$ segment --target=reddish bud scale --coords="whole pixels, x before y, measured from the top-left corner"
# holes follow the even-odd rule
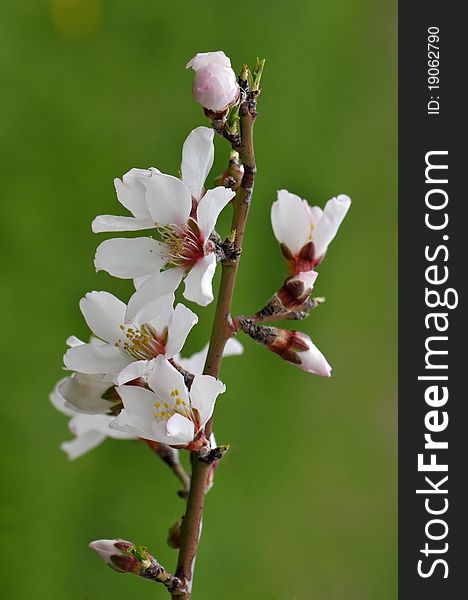
[[[278,297],[282,305],[286,308],[291,310],[301,306],[306,302],[312,289],[307,289],[303,282],[292,277],[289,277],[284,283],[282,287],[278,292]]]
[[[116,554],[110,557],[112,564],[110,564],[111,568],[120,572],[138,574],[141,570],[141,566],[139,561],[131,554],[123,555]]]
[[[300,351],[307,351],[310,347],[301,338],[297,332],[277,329],[278,334],[274,342],[268,345],[269,349],[289,362],[296,364],[300,364],[301,360],[297,352]]]
[[[303,246],[297,255],[293,255],[290,250],[285,244],[281,244],[280,247],[283,255],[287,262],[290,275],[301,273],[313,270],[321,261],[322,257],[316,257],[315,244],[311,241]]]

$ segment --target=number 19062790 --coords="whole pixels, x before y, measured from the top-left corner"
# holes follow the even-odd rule
[[[428,65],[427,76],[428,88],[430,91],[439,89],[439,50],[440,52],[439,43],[439,27],[428,27],[427,48]]]

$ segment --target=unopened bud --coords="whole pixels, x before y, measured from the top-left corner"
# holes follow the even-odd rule
[[[180,546],[181,527],[182,523],[182,519],[180,519],[169,529],[168,533],[167,542],[169,546],[174,549],[178,549]]]
[[[274,343],[269,345],[269,349],[276,353],[286,360],[292,363],[303,370],[323,376],[330,377],[331,373],[331,368],[324,356],[313,343],[309,336],[301,332],[277,329],[278,334]]]
[[[283,307],[289,310],[294,310],[303,306],[308,299],[312,291],[318,273],[314,271],[309,271],[305,272],[302,272],[287,278],[282,287],[278,292],[278,297]]]
[[[224,112],[231,106],[237,102],[239,95],[239,87],[237,83],[236,76],[231,66],[230,59],[221,51],[215,52],[199,53],[189,61],[186,68],[192,68],[195,72],[192,88],[193,95],[196,101],[206,109],[218,114]]]
[[[104,539],[94,541],[89,544],[89,547],[96,551],[103,560],[114,570],[121,573],[131,573],[145,579],[163,584],[171,593],[181,589],[182,581],[170,573],[161,565],[157,561],[153,556],[149,554],[144,546],[135,545],[128,541],[117,539],[112,540]]]
[[[115,539],[104,539],[91,542],[88,546],[96,551],[101,558],[105,561],[107,565],[118,572],[138,574],[144,569],[150,566],[150,561],[146,558],[142,561],[130,551],[135,547],[132,543],[125,540]]]
[[[309,336],[301,332],[282,329],[274,327],[257,325],[247,320],[239,322],[242,330],[258,343],[264,345],[271,351],[275,353],[304,371],[327,377],[331,376],[331,368],[324,356],[313,343]]]

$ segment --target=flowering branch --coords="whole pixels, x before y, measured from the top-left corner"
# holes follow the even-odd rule
[[[234,337],[239,331],[300,369],[326,377],[331,375],[331,366],[307,334],[270,325],[281,320],[302,320],[325,299],[310,297],[318,274],[314,269],[320,265],[351,203],[344,194],[330,200],[323,209],[286,190],[280,190],[271,210],[272,227],[287,265],[287,278],[262,309],[247,316],[231,317],[231,309],[255,180],[256,170],[253,137],[257,101],[265,61],[257,60],[252,72],[244,65],[238,79],[223,51],[197,54],[188,64],[195,72],[192,90],[211,122],[211,127],[198,127],[189,134],[183,145],[180,177],[174,177],[155,168],[133,169],[114,182],[118,200],[133,216],[99,215],[92,223],[93,232],[108,232],[150,230],[157,235],[106,239],[96,250],[95,267],[116,277],[133,280],[136,290],[126,304],[106,291],[92,291],[80,300],[80,309],[93,335],[87,343],[71,335],[63,361],[70,374],[59,381],[49,397],[56,408],[70,418],[69,427],[75,437],[61,446],[73,460],[110,437],[123,440],[140,439],[168,465],[183,486],[178,495],[187,500],[185,515],[169,529],[167,543],[180,551],[175,574],[169,573],[142,547],[123,540],[97,540],[90,545],[114,569],[164,584],[174,600],[190,600],[206,495],[213,485],[215,470],[230,446],[217,446],[213,433],[213,412],[218,395],[224,393],[226,387],[218,378],[223,356],[242,354],[243,347]],[[182,303],[175,304],[175,291],[184,282],[183,297],[203,307],[214,301],[212,282],[218,263],[222,266],[221,280],[209,345],[187,359],[180,354],[186,339],[199,317]],[[206,189],[205,182],[213,164],[215,131],[232,145],[228,166],[214,189]],[[233,210],[230,234],[223,240],[216,230],[217,217],[229,203]],[[186,472],[179,460],[179,449],[190,452],[191,476]]]
[[[239,108],[240,122],[240,135],[239,158],[244,169],[242,179],[233,202],[233,215],[231,227],[233,234],[233,258],[226,258],[222,263],[222,272],[218,299],[204,372],[208,376],[218,377],[225,345],[228,339],[233,335],[231,315],[231,309],[236,280],[243,244],[246,225],[250,207],[256,171],[253,138],[253,130],[256,117],[256,98],[258,92],[251,92],[248,85],[247,76],[238,80],[244,99]],[[194,564],[200,536],[206,488],[209,474],[209,465],[194,453],[192,477],[186,512],[182,525],[179,556],[176,574],[184,583],[185,591],[178,590],[173,593],[172,598],[190,600]],[[209,436],[213,429],[213,419],[209,420],[205,427],[205,436]]]

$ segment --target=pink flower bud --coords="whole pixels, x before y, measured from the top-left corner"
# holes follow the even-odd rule
[[[186,68],[192,68],[195,72],[192,88],[193,95],[196,101],[206,109],[213,111],[217,113],[223,112],[237,101],[239,94],[239,87],[237,83],[236,76],[231,66],[230,60],[223,51],[214,52],[200,53],[190,60]]]
[[[125,540],[115,539],[112,540],[106,539],[96,540],[90,543],[89,547],[96,551],[101,558],[113,569],[119,572],[126,573],[133,573],[137,574],[142,568],[142,564],[134,555],[129,553],[128,550],[133,547],[132,543]]]

